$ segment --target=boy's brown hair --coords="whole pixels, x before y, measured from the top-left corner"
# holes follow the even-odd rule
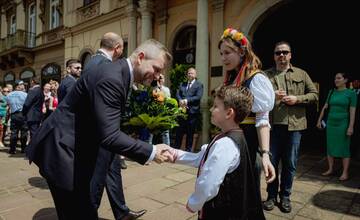
[[[240,86],[240,87],[234,85],[231,85],[227,86],[223,86],[218,90],[217,91],[215,96],[222,100],[223,100],[224,106],[226,108],[230,108],[234,109],[235,115],[234,120],[237,124],[238,123],[242,122],[250,113],[252,108],[253,100],[253,96],[248,88]]]

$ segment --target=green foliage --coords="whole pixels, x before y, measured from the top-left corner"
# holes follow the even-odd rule
[[[175,97],[176,95],[176,93],[181,83],[187,81],[187,77],[186,72],[190,67],[194,67],[194,65],[184,64],[175,64],[175,67],[169,71],[171,84],[170,88],[172,96]]]
[[[177,101],[173,98],[166,98],[164,93],[149,87],[141,87],[137,90],[133,91],[130,100],[130,106],[129,104],[130,111],[127,118],[123,124],[123,125],[132,127],[136,129],[147,128],[151,133],[156,134],[162,131],[174,128],[174,127],[179,126],[177,122],[179,117],[186,117],[186,115],[182,108],[179,107]]]

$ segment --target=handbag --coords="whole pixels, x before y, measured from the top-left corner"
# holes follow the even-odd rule
[[[330,104],[329,102],[332,95],[334,91],[334,90],[333,88],[330,92],[330,93],[327,99],[328,107],[329,108],[324,109],[323,117],[322,118],[321,122],[321,126],[323,129],[326,128],[328,117],[328,116],[330,109]]]

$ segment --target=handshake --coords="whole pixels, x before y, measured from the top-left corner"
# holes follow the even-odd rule
[[[165,144],[160,144],[156,145],[156,154],[154,158],[154,161],[157,163],[169,162],[173,163],[176,161],[177,155],[177,150],[172,148],[169,146]]]

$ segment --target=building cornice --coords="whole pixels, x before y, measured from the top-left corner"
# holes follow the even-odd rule
[[[70,27],[66,27],[64,30],[64,38],[69,37],[72,35],[76,35],[80,33],[82,33],[86,31],[92,30],[103,25],[105,22],[105,24],[110,23],[123,18],[127,17],[125,11],[126,13],[125,8],[119,8],[109,13],[98,16],[84,22],[82,22],[74,26]]]

